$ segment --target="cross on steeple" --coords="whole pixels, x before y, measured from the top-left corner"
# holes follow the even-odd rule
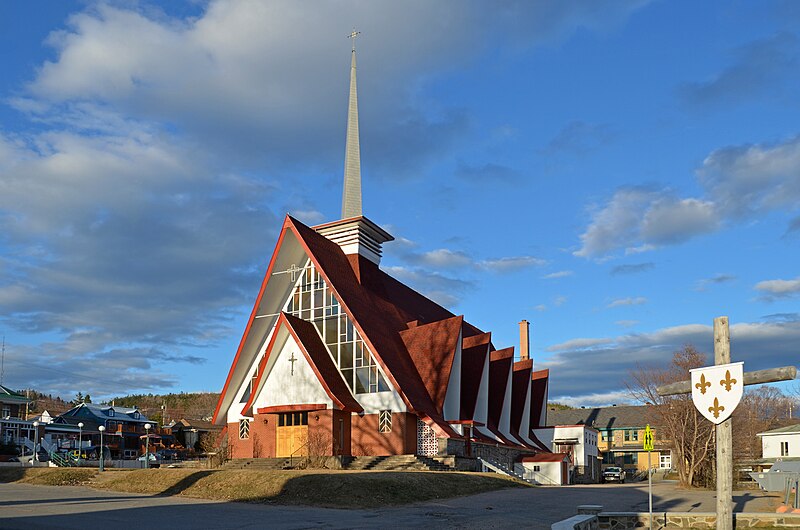
[[[357,36],[361,34],[361,32],[356,30],[355,26],[352,31],[348,36],[348,38],[352,39],[352,51],[355,52],[355,44]]]

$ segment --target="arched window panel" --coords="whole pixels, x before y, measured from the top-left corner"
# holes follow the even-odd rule
[[[296,283],[294,291],[287,301],[284,311],[297,317],[313,323],[343,377],[354,394],[384,392],[390,389],[380,368],[348,316],[341,309],[339,301],[313,263],[309,260],[304,267]]]

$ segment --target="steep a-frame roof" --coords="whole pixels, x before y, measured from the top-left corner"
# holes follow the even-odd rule
[[[450,312],[387,275],[370,261],[346,256],[338,245],[297,220],[287,216],[275,251],[219,401],[214,419],[217,424],[224,403],[229,404],[232,399],[226,392],[234,392],[243,381],[243,370],[237,370],[238,363],[252,363],[257,352],[251,346],[244,357],[245,344],[251,343],[249,335],[260,303],[272,275],[276,257],[287,233],[291,232],[314,263],[336,296],[389,379],[409,408],[437,425],[440,432],[450,436],[458,436],[441,416],[400,336],[400,332],[409,328],[408,323],[415,320],[422,324],[454,317]],[[482,332],[473,326],[464,324],[465,333],[472,335]]]
[[[353,396],[346,384],[312,323],[282,312],[276,325],[276,330],[284,325],[295,340],[325,391],[335,404],[342,410],[350,412],[361,412],[363,409]],[[259,372],[253,384],[253,390],[242,411],[243,415],[252,415],[252,407],[257,396],[265,381],[267,365],[271,356],[278,353],[274,349],[278,336],[278,332],[274,333],[265,353],[259,364]]]
[[[512,382],[511,411],[511,434],[518,438],[521,443],[528,445],[520,436],[528,433],[520,433],[524,410],[526,404],[529,400],[529,392],[533,362],[529,359],[515,362],[513,367]]]
[[[513,363],[514,351],[513,347],[503,349],[490,352],[489,394],[490,394],[487,428],[494,434],[506,443],[511,443],[499,430],[499,425],[502,414],[504,402],[504,398],[509,380],[509,370]]]
[[[489,347],[491,343],[491,332],[464,338],[462,342],[461,387],[460,420],[471,420],[474,416],[482,377],[484,370],[486,358],[489,353]]]
[[[463,317],[458,316],[405,330],[399,333],[438,412],[442,413],[449,382],[462,325]]]

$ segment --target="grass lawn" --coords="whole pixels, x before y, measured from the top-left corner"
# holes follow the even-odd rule
[[[8,468],[0,470],[0,482],[16,482],[45,485],[86,485],[99,489],[156,495],[177,495],[218,500],[286,504],[299,504],[345,508],[373,508],[470,495],[510,487],[531,487],[527,484],[498,474],[478,473],[404,471],[333,471],[299,470],[269,471],[229,470],[154,469],[108,471],[100,475],[96,470],[68,468],[40,469]]]

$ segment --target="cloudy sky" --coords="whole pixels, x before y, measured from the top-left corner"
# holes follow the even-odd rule
[[[517,344],[517,321],[530,319],[536,368],[551,367],[551,398],[586,405],[622,402],[630,369],[667,362],[672,352],[688,342],[710,353],[712,318],[727,314],[732,322],[733,356],[751,370],[799,362],[800,334],[800,5],[795,2],[502,1],[316,2],[219,1],[0,2],[0,326],[7,342],[3,384],[72,396],[78,390],[99,397],[135,392],[220,390],[286,212],[312,224],[339,218],[352,26],[359,28],[359,85],[365,213],[398,238],[385,248],[385,270],[489,331],[497,348]]]

